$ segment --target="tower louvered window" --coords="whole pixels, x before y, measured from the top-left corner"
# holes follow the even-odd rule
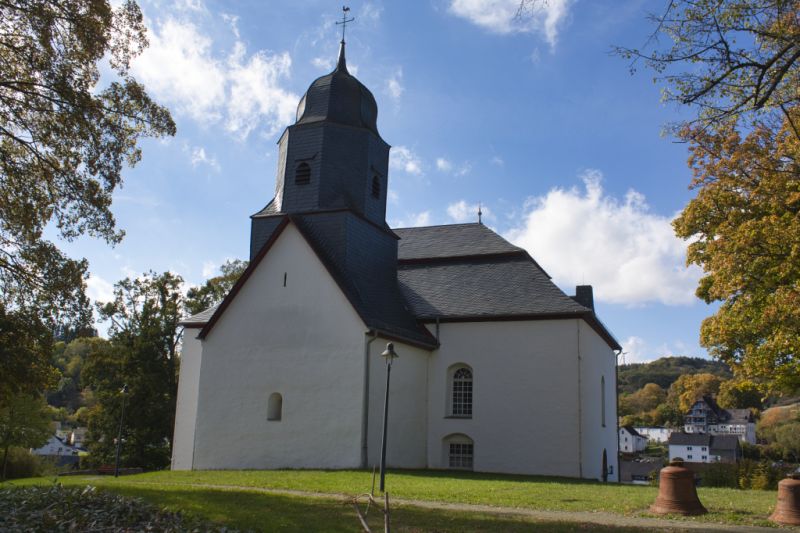
[[[372,183],[372,196],[377,199],[379,199],[381,194],[381,185],[379,177],[376,174],[373,178]]]
[[[296,169],[295,179],[295,183],[299,185],[304,185],[310,183],[311,175],[311,168],[307,163],[303,162],[298,165]]]

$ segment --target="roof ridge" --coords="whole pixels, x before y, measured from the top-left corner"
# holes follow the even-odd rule
[[[486,227],[484,224],[477,222],[471,222],[469,223],[440,224],[425,226],[411,226],[392,228],[394,230],[422,229],[441,227],[467,226],[476,226],[478,225]]]

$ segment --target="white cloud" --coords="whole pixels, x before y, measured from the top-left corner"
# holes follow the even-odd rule
[[[472,163],[468,161],[461,164],[454,174],[459,177],[463,176],[470,173],[472,169]]]
[[[387,198],[389,202],[390,203],[396,205],[399,203],[399,198],[400,198],[398,193],[392,189],[389,189],[387,194]]]
[[[649,362],[653,360],[651,353],[648,353],[646,346],[646,342],[641,337],[635,336],[631,336],[622,342],[622,353],[619,363],[622,364],[623,360],[625,364]]]
[[[469,173],[472,169],[472,163],[468,161],[463,163],[456,168],[452,162],[442,157],[436,159],[436,168],[441,172],[454,175],[460,177]]]
[[[276,54],[269,54],[263,51],[259,51],[247,58],[244,43],[237,42],[228,60],[230,84],[226,128],[244,140],[257,125],[266,123],[267,127],[266,135],[272,136],[292,121],[300,97],[280,87],[281,78],[288,78],[292,60],[287,52]]]
[[[323,71],[328,72],[333,70],[334,66],[334,62],[333,57],[315,57],[311,59],[311,64],[315,67]]]
[[[393,100],[398,101],[402,95],[405,89],[402,85],[403,72],[402,69],[398,67],[387,80],[386,85],[386,91]]]
[[[488,207],[477,204],[468,204],[465,200],[461,200],[449,205],[447,208],[447,214],[453,221],[458,223],[471,222],[477,222],[479,207],[482,214],[483,220],[488,220],[492,221],[497,219],[496,218]]]
[[[216,157],[207,155],[205,148],[201,147],[194,147],[191,152],[191,163],[193,167],[203,164],[207,165],[216,171],[220,171],[220,167]]]
[[[449,10],[454,15],[464,18],[477,25],[496,33],[505,34],[520,32],[538,32],[543,34],[550,45],[554,46],[557,40],[559,29],[566,17],[572,0],[523,0],[521,16],[517,17],[521,4],[520,0],[451,0]]]
[[[86,292],[88,297],[94,301],[99,302],[109,302],[114,299],[113,288],[113,284],[95,274],[90,274],[88,279],[86,281],[87,290]]]
[[[431,215],[430,211],[424,211],[419,213],[412,215],[411,219],[410,226],[415,227],[422,226],[426,226],[430,225],[431,221]]]
[[[513,242],[526,248],[553,277],[556,283],[566,288],[585,282],[594,285],[596,298],[606,302],[633,305],[656,302],[668,305],[687,305],[695,302],[694,290],[701,273],[697,266],[685,267],[686,243],[674,236],[669,218],[651,213],[643,195],[630,189],[622,201],[605,194],[601,185],[602,174],[598,171],[587,171],[583,176],[584,190],[554,188],[543,197],[531,198],[526,202],[523,217],[506,237]]]
[[[281,86],[289,76],[292,61],[289,54],[260,51],[247,55],[245,44],[239,40],[235,18],[225,18],[236,40],[230,54],[217,50],[205,31],[189,18],[192,13],[183,13],[182,18],[169,17],[159,22],[147,21],[150,46],[132,64],[133,73],[141,80],[158,100],[168,105],[179,114],[183,114],[204,125],[223,122],[227,131],[241,139],[245,138],[258,126],[263,126],[267,135],[273,135],[291,121],[299,97]],[[198,2],[188,2],[188,6],[203,6]]]
[[[420,158],[410,149],[404,146],[396,146],[391,149],[390,156],[390,167],[397,169],[413,175],[422,175],[422,163]]]
[[[203,269],[202,276],[203,274],[203,279],[207,279],[214,276],[217,271],[217,264],[213,261],[203,261]]]
[[[497,156],[494,156],[490,161],[493,165],[500,166],[504,166],[504,161],[501,157]]]

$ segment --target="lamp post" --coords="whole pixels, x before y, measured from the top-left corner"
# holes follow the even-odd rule
[[[388,415],[389,396],[390,374],[393,360],[399,357],[394,350],[393,343],[388,343],[385,350],[381,355],[386,361],[387,366],[384,410],[383,421],[382,441],[380,471],[380,483],[379,490],[384,493],[385,481],[386,457]]]
[[[118,435],[116,445],[115,474],[114,472],[115,478],[119,476],[120,451],[122,438],[122,434],[124,419],[125,406],[125,402],[127,391],[127,385],[123,385],[123,387],[120,391],[122,398],[122,407],[119,426]]]

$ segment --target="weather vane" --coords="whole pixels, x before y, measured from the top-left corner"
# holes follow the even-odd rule
[[[346,24],[350,22],[354,21],[354,17],[347,18],[348,13],[350,12],[350,8],[344,5],[342,8],[343,13],[341,22],[336,22],[336,25],[342,25],[342,43],[346,42],[345,41],[345,34]]]

